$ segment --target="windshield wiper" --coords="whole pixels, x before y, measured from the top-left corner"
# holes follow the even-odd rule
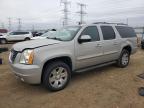
[[[53,37],[47,37],[48,39],[52,39],[62,41],[62,39],[61,38]]]

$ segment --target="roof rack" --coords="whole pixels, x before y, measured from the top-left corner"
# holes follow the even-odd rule
[[[120,23],[114,23],[102,22],[96,22],[92,24],[113,24],[122,25],[126,25],[128,24]]]

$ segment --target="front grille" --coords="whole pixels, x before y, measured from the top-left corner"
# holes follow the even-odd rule
[[[11,51],[11,57],[10,58],[13,63],[18,53],[18,51],[12,50]]]

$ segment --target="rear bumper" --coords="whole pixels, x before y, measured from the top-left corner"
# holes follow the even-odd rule
[[[35,65],[31,65],[17,64],[10,64],[14,74],[15,74],[16,78],[19,79],[24,82],[31,84],[40,84],[41,82],[41,68],[40,70],[39,66]]]

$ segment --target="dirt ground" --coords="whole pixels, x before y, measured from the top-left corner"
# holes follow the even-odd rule
[[[144,80],[137,77],[137,75],[143,73],[144,71],[144,52],[140,48],[137,53],[132,56],[131,55],[131,60],[129,65],[128,67],[123,69],[115,67],[114,65],[109,66],[98,69],[92,71],[74,75],[70,83],[64,90],[57,92],[50,92],[48,91],[40,85],[29,85],[16,80],[8,64],[8,56],[9,52],[5,52],[0,54],[0,57],[4,59],[4,61],[3,65],[0,65],[0,108],[144,108],[144,97],[139,96],[138,93],[138,88],[142,86],[144,87]],[[9,45],[5,45],[10,47],[11,45],[10,43]]]

